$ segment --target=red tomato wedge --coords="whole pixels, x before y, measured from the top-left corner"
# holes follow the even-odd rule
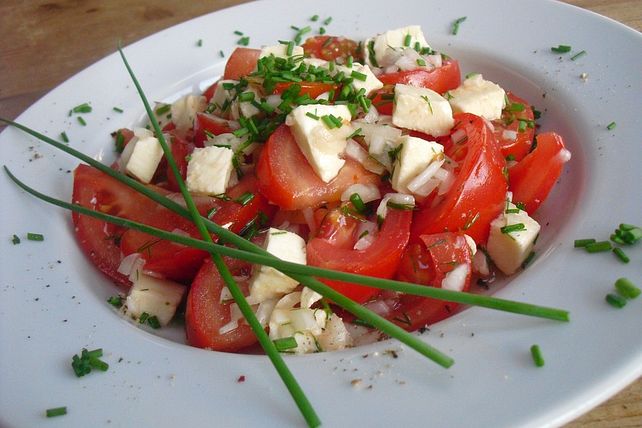
[[[223,79],[230,80],[238,80],[254,71],[261,52],[259,49],[246,48],[242,47],[237,47],[230,56],[226,64],[224,72]]]
[[[192,152],[194,148],[194,145],[189,143],[184,139],[176,135],[172,135],[170,148],[174,159],[184,181],[186,177],[188,161],[187,158]],[[181,190],[170,166],[166,162],[166,168],[167,188],[175,193]]]
[[[232,302],[221,302],[221,292],[225,284],[212,260],[207,258],[193,281],[188,294],[185,312],[185,323],[187,343],[195,347],[211,349],[216,351],[233,352],[241,350],[255,343],[257,339],[250,327],[244,320],[238,320],[238,327],[222,334],[220,329],[231,321],[231,314],[230,307]],[[249,271],[249,265],[246,265],[245,272],[241,269],[230,267],[230,271],[236,278],[240,275]],[[245,279],[236,281],[247,296],[248,278],[247,274]]]
[[[300,85],[300,90],[299,95],[303,96],[307,94],[311,98],[316,98],[320,95],[329,91],[336,90],[336,85],[326,83],[318,82],[299,82],[295,84]],[[283,83],[277,83],[274,90],[273,94],[281,94],[290,87],[292,83],[281,82]]]
[[[337,237],[332,234],[326,238],[320,237],[312,238],[307,245],[307,261],[309,265],[358,274],[382,278],[391,278],[397,270],[404,249],[408,241],[412,215],[410,211],[389,209],[385,220],[374,242],[367,249],[357,250],[346,246],[343,237],[341,243],[335,242]],[[339,281],[321,280],[326,284],[350,298],[360,303],[367,301],[379,293],[379,289]],[[331,221],[335,222],[334,227],[339,233],[344,226],[339,218],[333,217]],[[325,225],[321,224],[322,231]]]
[[[121,237],[121,249],[124,255],[139,252],[146,261],[144,269],[148,273],[182,282],[189,282],[194,277],[207,253],[203,251],[190,248],[172,242],[159,240],[153,236],[133,230],[128,230]],[[195,196],[194,200],[201,215],[207,215],[213,211],[210,215],[211,220],[222,225],[231,223],[229,229],[237,233],[261,212],[270,217],[274,210],[256,190],[257,186],[255,176],[247,175],[235,186],[229,189],[225,194],[234,200],[247,192],[254,193],[254,198],[244,206],[232,200],[226,201],[217,198],[204,196]],[[195,238],[201,237],[191,220],[183,218],[156,204],[151,208],[145,223],[169,231],[179,230]],[[171,198],[182,203],[182,195],[172,193]]]
[[[449,138],[445,142],[445,151],[448,156],[459,163],[455,171],[456,177],[451,189],[444,195],[443,199],[432,207],[432,198],[415,213],[412,230],[412,241],[416,242],[420,236],[448,231],[453,232],[461,231],[469,235],[477,242],[485,242],[488,236],[490,223],[501,211],[505,203],[507,184],[503,171],[505,161],[500,152],[493,134],[481,117],[466,113],[455,115],[455,126],[452,131],[464,130],[466,138],[459,144],[448,144]]]
[[[534,213],[549,194],[553,186],[560,176],[565,162],[570,159],[570,153],[566,150],[561,136],[553,132],[549,132],[537,135],[536,140],[537,144],[534,150],[518,163],[509,169],[508,173],[510,185],[510,189],[513,193],[513,201],[525,204],[525,210],[530,214]]]
[[[458,61],[451,59],[445,60],[442,66],[431,70],[420,69],[383,74],[377,78],[384,83],[384,87],[378,91],[373,98],[373,104],[381,114],[391,115],[393,109],[392,96],[394,92],[394,85],[398,83],[419,87],[428,88],[441,94],[458,87],[461,82],[460,71]]]
[[[535,131],[534,124],[534,115],[532,107],[524,100],[510,92],[506,92],[509,103],[503,111],[500,119],[493,121],[495,135],[499,143],[502,154],[505,158],[511,156],[514,160],[519,161],[525,157],[530,151],[534,136]],[[508,138],[506,131],[510,133],[516,132],[516,139]],[[522,126],[523,130],[519,131],[520,125],[520,121],[525,122]]]
[[[420,236],[420,242],[409,245],[404,254],[397,277],[400,280],[440,288],[446,275],[461,265],[467,265],[467,270],[462,280],[462,291],[468,291],[472,269],[471,262],[472,253],[463,234],[447,232]],[[400,295],[393,311],[387,318],[391,321],[405,329],[411,331],[446,318],[458,307],[457,303],[441,301],[435,299],[409,295]]]
[[[196,147],[204,147],[204,143],[207,139],[207,133],[210,133],[214,135],[219,135],[225,133],[231,133],[233,130],[230,125],[230,121],[205,113],[197,113],[194,122],[194,143]]]
[[[286,210],[294,210],[309,207],[315,208],[326,202],[338,202],[342,193],[351,185],[357,183],[371,183],[378,184],[380,180],[378,176],[365,170],[358,162],[346,158],[346,163],[340,171],[338,176],[328,183],[323,182],[316,174],[299,148],[287,125],[281,125],[274,132],[265,144],[258,161],[256,169],[260,192],[271,202]]]
[[[339,58],[344,59],[351,55],[357,62],[361,57],[358,43],[350,39],[344,37],[328,36],[322,35],[308,38],[303,45],[305,55],[310,57],[323,59],[329,61],[335,60]]]

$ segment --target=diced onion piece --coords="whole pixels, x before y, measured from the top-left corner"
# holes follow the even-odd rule
[[[443,64],[443,60],[441,55],[440,54],[436,54],[434,55],[430,55],[424,56],[425,59],[436,68],[441,67]]]
[[[408,183],[407,187],[412,193],[416,193],[416,191],[427,183],[443,165],[444,161],[443,159],[432,161],[426,168],[426,169],[419,174]],[[421,196],[427,196],[426,194]]]
[[[445,278],[442,281],[441,288],[454,291],[461,291],[464,289],[466,278],[469,273],[469,269],[468,264],[464,263],[459,265],[454,269],[446,274]]]
[[[488,259],[486,255],[483,251],[477,251],[474,255],[472,259],[472,263],[473,271],[478,273],[483,276],[487,276],[490,275],[490,270],[488,262]]]
[[[365,169],[372,172],[376,174],[382,174],[385,170],[384,166],[375,160],[371,158],[366,150],[358,143],[353,139],[348,139],[346,147],[345,152],[347,156],[355,160],[361,164]]]
[[[370,246],[374,242],[376,238],[377,226],[374,222],[366,221],[360,223],[357,232],[360,237],[354,245],[353,249],[359,251],[364,250]]]
[[[131,275],[135,273],[137,269],[141,267],[139,261],[140,260],[145,261],[141,259],[141,253],[132,253],[122,259],[117,269],[118,273],[128,276],[131,281]]]
[[[556,157],[564,163],[569,161],[571,158],[571,152],[568,150],[564,148],[558,153]]]
[[[495,129],[493,124],[492,123],[492,122],[485,118],[486,117],[481,116],[487,126],[490,130],[492,132],[494,132]]]
[[[322,299],[322,295],[316,292],[309,288],[304,286],[301,292],[300,305],[303,308],[310,308],[313,304]]]
[[[353,340],[343,321],[339,316],[333,313],[328,319],[323,333],[318,336],[317,340],[323,351],[331,351],[343,349],[347,347],[352,346]]]
[[[471,251],[471,255],[475,255],[477,252],[477,246],[473,238],[466,234],[464,234],[464,238],[466,239],[467,244],[469,247]]]
[[[358,183],[350,186],[342,193],[341,198],[342,202],[348,201],[353,194],[358,194],[363,202],[366,203],[382,198],[379,189],[376,185],[372,184],[364,184]]]
[[[384,196],[376,211],[377,217],[385,219],[386,215],[387,217],[388,202],[390,202],[401,205],[406,205],[410,207],[415,205],[415,201],[414,196],[400,193],[389,193]]]
[[[438,191],[438,195],[442,195],[448,192],[452,186],[455,180],[455,177],[453,173],[443,168],[441,168],[436,172],[435,177],[441,181]]]
[[[517,131],[505,129],[502,133],[502,138],[506,140],[514,141],[517,139],[517,135],[518,135]]]
[[[324,100],[329,101],[330,95],[330,93],[329,92],[325,92],[319,95],[314,99],[318,100]]]
[[[457,130],[451,134],[451,140],[453,144],[460,144],[464,142],[467,136],[466,131],[463,129],[459,129]]]
[[[302,213],[307,225],[310,230],[310,232],[313,236],[316,235],[317,227],[314,217],[314,211],[311,207],[307,207],[302,210]]]
[[[414,191],[413,193],[417,195],[418,196],[425,197],[429,195],[432,191],[438,187],[441,182],[434,178],[430,178],[425,184]]]
[[[259,322],[263,327],[267,326],[271,315],[273,311],[277,301],[277,299],[267,299],[260,303],[256,311],[256,317]]]
[[[365,123],[372,124],[377,122],[379,118],[379,114],[376,108],[375,107],[371,105],[368,111],[364,116],[362,119]]]
[[[278,301],[275,306],[276,309],[293,309],[296,305],[300,303],[301,299],[301,292],[298,291],[287,294],[280,299]]]
[[[373,300],[373,301],[365,303],[363,306],[380,316],[385,318],[392,310],[389,304],[384,300]]]
[[[219,334],[225,334],[237,328],[239,320],[243,319],[243,315],[240,309],[236,303],[232,303],[230,306],[230,313],[231,321],[219,328]]]
[[[221,295],[220,293],[219,301],[220,303],[227,302],[231,300],[233,300],[233,296],[227,286],[224,286],[221,290]]]

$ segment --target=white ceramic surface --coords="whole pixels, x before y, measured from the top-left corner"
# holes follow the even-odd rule
[[[475,71],[532,101],[543,113],[541,130],[556,130],[564,136],[573,154],[559,185],[537,216],[544,226],[535,263],[495,293],[501,297],[566,308],[573,319],[567,324],[472,308],[434,326],[423,338],[455,358],[455,365],[446,371],[392,340],[338,353],[285,358],[326,426],[536,427],[561,425],[604,400],[642,374],[641,298],[618,311],[603,301],[618,276],[625,276],[642,283],[642,248],[628,250],[632,262],[625,266],[608,253],[591,255],[572,248],[573,239],[585,237],[607,238],[619,222],[642,223],[640,155],[642,80],[642,35],[613,21],[568,5],[545,1],[399,1],[391,11],[390,2],[272,1],[244,5],[203,16],[154,35],[124,49],[150,99],[171,100],[183,93],[201,89],[221,74],[225,59],[218,56],[219,49],[229,55],[238,39],[233,30],[245,31],[254,47],[294,37],[290,25],[319,27],[307,19],[314,14],[334,17],[327,32],[358,38],[410,24],[421,24],[432,46],[459,59],[464,73]],[[0,427],[171,426],[304,426],[303,420],[265,356],[216,353],[193,348],[150,334],[117,317],[104,299],[115,292],[113,286],[87,262],[74,242],[69,214],[24,195],[1,174],[0,189]],[[65,130],[75,147],[106,161],[113,160],[109,132],[140,120],[143,110],[119,58],[114,54],[87,68],[52,91],[21,115],[18,120],[55,138]],[[44,192],[68,200],[72,184],[70,173],[77,161],[11,128],[0,134],[0,159],[19,177]],[[70,368],[70,357],[84,348],[103,347],[110,370],[76,379]],[[84,128],[67,115],[69,108],[88,101],[94,108]],[[549,50],[560,43],[588,53],[575,61]],[[535,368],[528,347],[539,343],[547,360],[544,368]],[[67,405],[67,416],[46,420],[44,409]],[[460,16],[468,16],[456,37],[449,33],[451,23]],[[45,242],[31,242],[23,238],[27,231],[44,233]],[[15,233],[24,239],[15,247],[10,240]],[[353,379],[363,379],[360,389],[350,385]],[[618,126],[609,132],[605,125],[615,120]],[[114,105],[124,109],[122,115],[111,110]],[[382,351],[396,349],[398,358]]]

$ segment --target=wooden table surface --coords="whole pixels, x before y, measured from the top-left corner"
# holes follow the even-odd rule
[[[63,0],[3,0],[0,4],[0,117],[14,118],[50,90],[69,77],[101,58],[113,52],[118,38],[126,45],[158,31],[191,18],[243,2],[238,0],[191,1]],[[635,383],[605,403],[568,425],[573,428],[588,426],[594,428],[617,427],[642,427],[642,379],[638,379]],[[642,0],[569,0],[567,2],[612,18],[640,31],[642,30]]]

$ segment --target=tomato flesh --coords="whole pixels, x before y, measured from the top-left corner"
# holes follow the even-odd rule
[[[360,61],[361,56],[358,43],[350,39],[343,37],[339,37],[322,35],[308,38],[303,45],[304,53],[307,56],[322,59],[329,61],[340,59],[345,59],[349,56],[353,57],[355,61]]]
[[[458,162],[460,166],[455,170],[456,178],[451,188],[434,207],[431,199],[417,211],[413,220],[412,235],[413,242],[422,235],[438,233],[447,231],[454,232],[462,231],[473,238],[478,243],[486,241],[489,233],[490,222],[500,213],[505,203],[507,182],[503,172],[505,161],[499,150],[494,136],[482,118],[471,114],[455,114],[455,126],[452,131],[464,130],[467,139],[458,144],[449,143],[450,137],[445,142],[445,151],[448,156]]]
[[[233,132],[229,121],[207,113],[197,113],[195,117],[194,126],[194,143],[196,147],[204,147],[204,143],[207,139],[207,133],[210,133],[214,135],[219,135],[225,133],[229,133]]]
[[[566,151],[562,137],[554,132],[546,132],[538,135],[536,139],[537,143],[536,148],[522,160],[508,170],[510,188],[513,193],[513,201],[524,203],[526,211],[530,214],[535,212],[551,191],[553,186],[560,176],[565,162],[569,159],[564,156]]]
[[[228,59],[224,72],[223,79],[230,80],[238,80],[242,77],[246,76],[254,71],[261,52],[259,49],[255,49],[242,47],[237,47],[232,53]]]
[[[265,144],[258,161],[256,169],[260,192],[271,202],[286,210],[295,210],[310,207],[315,208],[326,202],[334,202],[339,201],[341,194],[350,186],[357,183],[370,184],[378,184],[380,180],[378,176],[365,170],[358,162],[346,158],[346,163],[335,178],[328,183],[323,182],[316,174],[299,148],[287,125],[281,125],[272,134]]]
[[[493,121],[495,136],[498,140],[501,152],[504,157],[519,161],[523,159],[529,152],[531,148],[535,132],[534,126],[527,126],[520,131],[520,121],[524,121],[528,124],[534,124],[534,115],[532,107],[523,99],[510,92],[506,93],[509,102],[507,106],[503,111],[500,119]],[[508,138],[506,131],[512,132],[516,133],[516,139]],[[523,110],[519,111],[511,111],[511,105],[519,107],[523,106]]]

